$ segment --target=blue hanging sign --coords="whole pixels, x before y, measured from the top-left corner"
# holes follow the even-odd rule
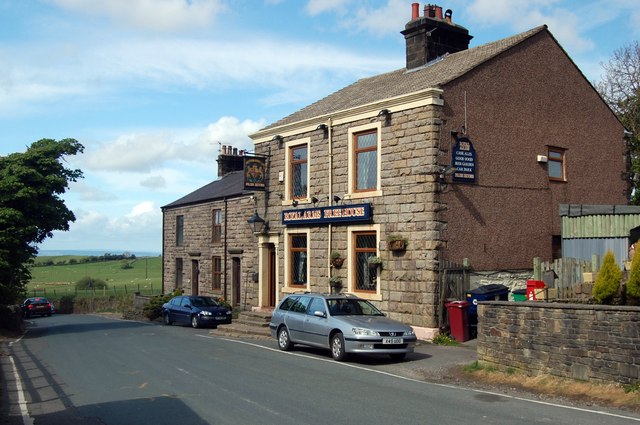
[[[306,225],[319,224],[338,223],[355,222],[370,221],[372,216],[370,204],[357,204],[353,205],[345,205],[316,208],[295,209],[282,211],[282,225]]]
[[[472,143],[468,138],[463,136],[456,139],[456,143],[452,153],[452,161],[451,163],[455,169],[451,179],[455,182],[466,183],[476,183],[477,167],[477,162],[476,153]]]

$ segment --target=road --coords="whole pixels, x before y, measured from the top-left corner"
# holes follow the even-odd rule
[[[18,380],[8,383],[21,386],[23,391],[9,391],[13,397],[24,394],[25,417],[19,422],[13,416],[11,424],[55,425],[60,424],[105,425],[172,424],[190,425],[219,424],[443,424],[535,424],[539,423],[601,425],[640,423],[640,416],[618,411],[601,412],[560,406],[473,390],[429,383],[397,376],[367,363],[336,363],[326,353],[310,350],[298,350],[288,353],[277,351],[275,341],[241,341],[213,336],[206,330],[119,320],[93,315],[60,315],[52,317],[32,319],[26,335],[9,348]],[[6,376],[8,362],[2,364]]]

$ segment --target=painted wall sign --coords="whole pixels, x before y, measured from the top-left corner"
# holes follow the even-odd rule
[[[282,225],[298,225],[302,224],[306,225],[336,223],[355,222],[370,221],[372,217],[371,204],[358,204],[354,205],[334,206],[314,208],[283,210],[282,215]]]
[[[244,160],[244,190],[265,190],[266,186],[266,158],[258,156],[249,156],[245,155]]]
[[[455,168],[455,171],[452,176],[452,180],[455,182],[468,183],[476,183],[477,167],[477,162],[476,153],[472,143],[468,138],[463,136],[464,137],[458,137],[452,152],[452,164]]]

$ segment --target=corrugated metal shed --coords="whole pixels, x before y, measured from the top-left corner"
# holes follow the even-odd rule
[[[640,226],[640,206],[589,205],[562,204],[560,208],[562,239],[583,238],[628,238],[630,230]]]
[[[588,205],[562,204],[560,208],[562,239],[562,256],[566,258],[576,258],[588,260],[595,254],[602,258],[609,250],[613,252],[618,263],[621,267],[628,256],[628,251],[630,244],[629,238],[632,229],[640,227],[640,206],[616,205]]]

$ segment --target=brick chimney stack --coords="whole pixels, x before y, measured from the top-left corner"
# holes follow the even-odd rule
[[[239,150],[230,146],[223,145],[220,153],[217,160],[218,166],[218,177],[221,177],[231,172],[235,171],[239,171],[243,170],[244,166],[244,150],[237,151]]]
[[[468,49],[469,43],[472,38],[467,29],[452,22],[452,13],[450,9],[446,10],[443,17],[443,10],[440,6],[428,4],[424,7],[424,16],[419,16],[419,3],[412,3],[412,18],[401,32],[404,36],[406,41],[406,66],[407,70],[420,67],[437,58],[449,53],[453,53]]]

